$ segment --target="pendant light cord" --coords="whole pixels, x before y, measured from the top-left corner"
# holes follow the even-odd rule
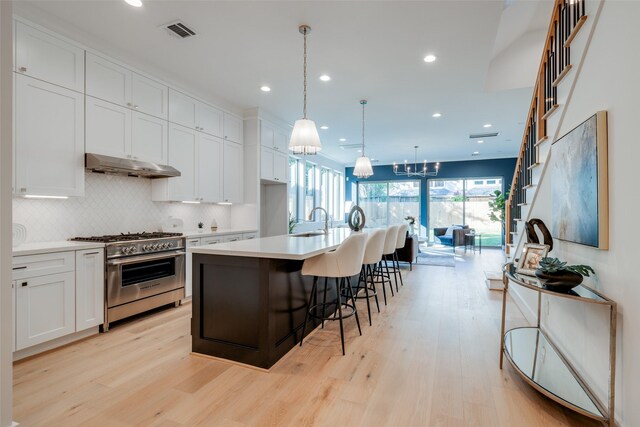
[[[365,155],[365,109],[366,101],[361,101],[362,107],[362,157],[366,156]]]
[[[303,111],[303,118],[306,119],[307,117],[307,30],[306,27],[303,34],[304,38],[304,50],[303,59],[304,57],[303,64],[304,62],[303,69],[304,80],[303,87],[304,100]]]

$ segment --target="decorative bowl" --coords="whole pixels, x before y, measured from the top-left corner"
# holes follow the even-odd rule
[[[582,283],[583,279],[583,275],[566,270],[562,270],[555,273],[543,273],[540,269],[536,269],[535,272],[536,277],[544,284],[546,288],[559,292],[567,292]]]

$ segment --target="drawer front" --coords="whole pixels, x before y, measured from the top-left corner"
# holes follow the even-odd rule
[[[243,233],[242,238],[243,236],[243,240],[246,240],[253,239],[257,238],[257,233]]]
[[[53,274],[71,272],[75,270],[75,251],[69,251],[67,252],[60,252],[34,255],[20,256],[13,257],[12,264],[12,279],[16,280]]]
[[[242,235],[240,234],[233,234],[229,235],[223,236],[223,242],[232,242],[242,240]]]
[[[202,238],[202,245],[207,245],[220,243],[223,241],[221,237],[213,237],[211,238]]]

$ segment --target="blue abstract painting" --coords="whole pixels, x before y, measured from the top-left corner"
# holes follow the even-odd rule
[[[553,211],[552,232],[553,237],[562,240],[595,247],[599,247],[599,216],[598,133],[597,115],[594,115],[554,143],[552,149],[552,156],[553,160],[550,165],[551,169]]]

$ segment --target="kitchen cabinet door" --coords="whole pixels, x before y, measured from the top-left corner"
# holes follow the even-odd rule
[[[210,136],[203,133],[199,133],[199,138],[197,159],[198,163],[198,194],[201,201],[208,202],[218,202],[222,201],[222,158],[223,142],[221,139]]]
[[[22,194],[65,196],[84,196],[84,95],[71,90],[22,75],[15,75],[15,123],[14,136],[15,158],[15,194]]]
[[[76,251],[75,256],[75,264],[76,268],[75,273],[75,330],[76,332],[100,325],[104,320],[104,291],[105,287],[104,276],[104,251],[101,249],[93,249],[91,250]]]
[[[81,48],[54,36],[15,20],[15,71],[22,74],[73,90],[80,92],[84,92],[84,59],[85,51]]]
[[[87,52],[86,57],[86,93],[91,96],[123,106],[128,107],[133,107],[131,96],[132,90],[132,74],[131,70],[113,62],[91,53]]]
[[[233,242],[243,240],[242,234],[232,234],[230,235],[226,235],[222,237],[223,242]]]
[[[288,151],[289,138],[289,133],[281,129],[277,129],[275,133],[274,142],[274,149],[282,153],[287,153]]]
[[[197,129],[210,135],[222,138],[223,134],[223,118],[224,114],[222,111],[204,103],[198,103],[197,116],[197,121],[196,123]]]
[[[167,164],[168,126],[168,121],[145,114],[133,111],[131,122],[131,155],[134,159],[161,164]]]
[[[265,120],[261,120],[260,137],[261,145],[266,148],[273,149],[275,142],[275,127]]]
[[[132,93],[131,100],[134,110],[167,120],[168,116],[168,87],[165,85],[133,72],[132,77]]]
[[[127,158],[131,152],[131,112],[128,108],[108,102],[92,97],[86,96],[86,152],[122,158]]]
[[[243,121],[241,118],[231,115],[227,113],[224,113],[224,139],[230,141],[235,142],[241,144],[243,143]]]
[[[268,148],[262,147],[261,152],[261,166],[260,175],[261,179],[270,180],[274,180],[274,156],[275,154],[273,150]]]
[[[19,350],[75,332],[75,272],[62,273],[31,278],[17,281],[16,298],[16,349]]]
[[[243,177],[244,173],[243,160],[243,146],[229,141],[224,141],[223,152],[223,198],[224,202],[233,203],[243,203]]]
[[[289,168],[288,159],[287,153],[275,152],[274,156],[273,169],[273,174],[274,180],[279,182],[286,183],[288,180],[288,172]]]
[[[197,131],[173,124],[169,124],[169,131],[168,154],[168,164],[172,166],[181,172],[181,176],[177,177],[168,178],[168,194],[169,200],[178,201],[189,201],[198,200],[196,191],[197,171],[197,164],[196,151],[198,135]]]
[[[197,112],[199,101],[186,95],[174,90],[170,88],[169,91],[169,121],[192,129],[196,129],[197,119]]]

